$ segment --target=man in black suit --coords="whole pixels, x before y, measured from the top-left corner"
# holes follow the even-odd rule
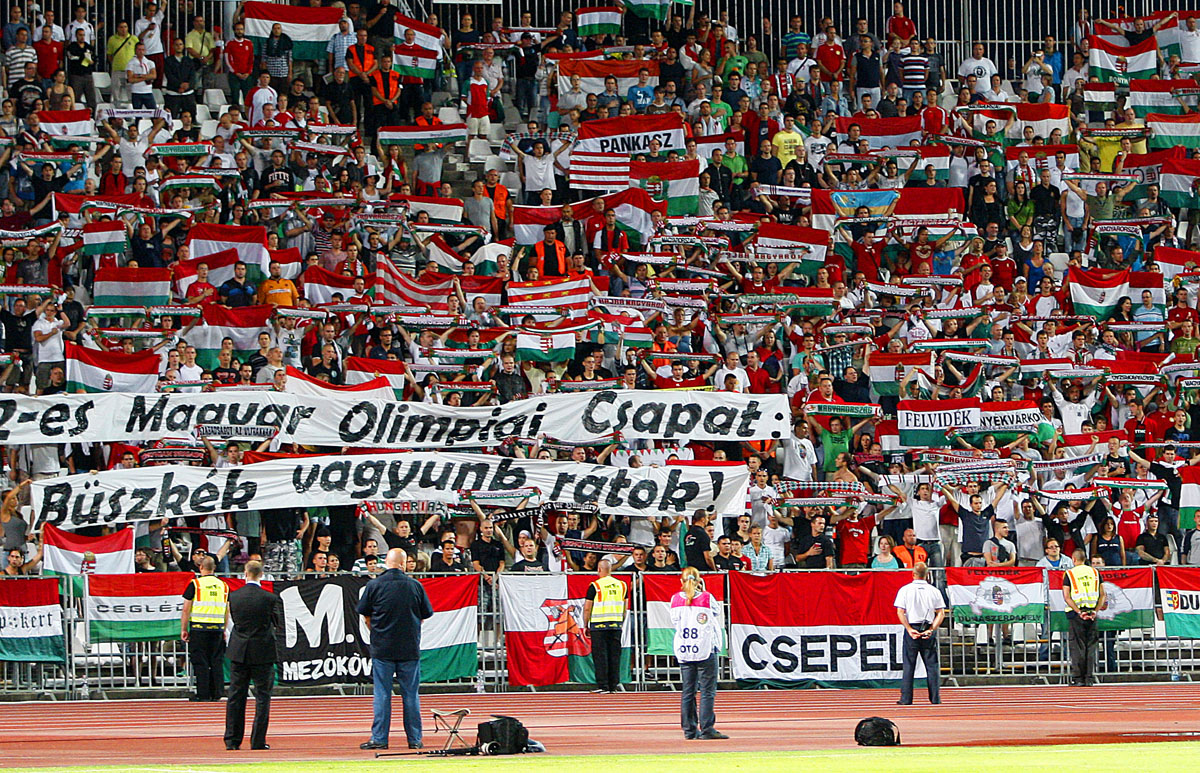
[[[226,652],[230,662],[231,678],[228,695],[224,741],[227,750],[238,750],[244,737],[245,711],[250,682],[254,682],[256,707],[251,737],[251,748],[255,750],[269,749],[266,738],[269,721],[270,701],[274,683],[274,666],[279,660],[275,632],[282,619],[282,603],[279,597],[261,587],[262,562],[251,560],[246,563],[244,571],[245,585],[229,594],[229,609],[233,624]]]

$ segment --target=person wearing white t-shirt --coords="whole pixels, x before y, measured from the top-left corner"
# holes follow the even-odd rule
[[[1200,63],[1200,30],[1197,26],[1197,21],[1195,17],[1188,17],[1185,21],[1186,26],[1184,30],[1177,30],[1176,35],[1180,48],[1180,57],[1182,62],[1193,64]]]
[[[50,369],[57,365],[65,368],[65,352],[62,331],[70,327],[70,323],[66,316],[59,314],[58,304],[49,301],[44,307],[42,316],[32,326],[31,330],[34,346],[34,354],[37,362],[36,373],[36,384],[39,389],[49,383]]]
[[[998,69],[993,61],[984,55],[984,47],[980,42],[972,45],[972,55],[962,60],[957,72],[958,76],[965,81],[968,76],[976,75],[975,92],[984,92],[989,88],[992,75],[998,73]]]
[[[763,541],[771,555],[774,567],[778,569],[783,568],[787,550],[787,546],[791,539],[791,530],[781,524],[778,514],[773,511],[768,514],[767,523],[763,530]]]
[[[716,372],[713,382],[717,390],[725,390],[725,377],[730,374],[737,378],[737,386],[735,391],[744,392],[749,386],[748,374],[740,364],[740,359],[736,352],[731,351],[725,355],[724,365]]]
[[[811,481],[813,477],[813,471],[818,460],[813,443],[809,437],[809,428],[807,422],[800,420],[794,423],[794,435],[778,440],[778,446],[782,452],[783,466],[783,475],[786,479],[801,481]]]
[[[183,362],[179,369],[179,377],[181,381],[188,382],[199,381],[203,373],[203,368],[196,363],[197,352],[195,347],[188,345],[184,352]]]
[[[925,549],[929,564],[933,566],[942,566],[944,556],[951,552],[943,549],[940,527],[940,512],[945,503],[945,497],[939,492],[935,493],[930,483],[923,482],[918,484],[915,498],[908,500],[909,510],[912,516],[913,528],[919,545]]]
[[[135,48],[135,55],[126,66],[126,77],[129,84],[132,108],[137,109],[154,109],[156,105],[152,91],[152,86],[157,71],[154,62],[146,56],[145,45],[139,42]]]

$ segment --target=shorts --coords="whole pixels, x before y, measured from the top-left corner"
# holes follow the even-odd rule
[[[467,122],[468,137],[481,136],[486,137],[490,130],[490,126],[491,122],[489,117],[485,116],[480,118],[467,117]]]

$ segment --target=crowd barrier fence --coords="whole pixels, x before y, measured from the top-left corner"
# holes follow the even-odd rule
[[[193,688],[187,645],[177,638],[146,641],[109,641],[90,637],[83,598],[76,584],[64,579],[62,585],[64,663],[0,662],[0,699],[30,698],[73,699],[180,694]],[[941,675],[946,684],[1064,684],[1070,679],[1067,633],[1051,630],[1049,594],[1059,592],[1046,590],[1047,613],[1042,623],[1015,623],[1008,625],[963,624],[948,616],[940,631]],[[1166,636],[1156,580],[1153,621],[1144,627],[1102,633],[1095,670],[1101,681],[1191,680],[1200,663],[1200,640]],[[477,673],[436,683],[436,690],[502,692],[544,688],[513,687],[509,684],[502,598],[481,575],[476,575],[479,585]],[[679,669],[673,657],[656,651],[650,636],[646,584],[641,575],[632,577],[630,615],[631,677],[626,690],[679,690]],[[348,681],[308,688],[344,694],[370,694],[371,684]],[[718,678],[725,685],[733,685],[732,657],[721,657]],[[717,581],[729,599],[726,572],[705,575],[710,590]],[[945,571],[931,568],[930,582],[945,591]],[[722,602],[727,643],[731,642],[728,600]]]

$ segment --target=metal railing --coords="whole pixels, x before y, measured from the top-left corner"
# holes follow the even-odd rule
[[[76,594],[75,584],[64,579],[62,586],[65,663],[0,662],[0,699],[39,697],[74,699],[179,695],[191,690],[193,682],[186,644],[176,639],[138,642],[108,641],[89,637],[83,610],[83,598]],[[1060,684],[1069,681],[1069,648],[1066,633],[1051,630],[1048,612],[1044,622],[1005,625],[963,624],[948,616],[940,631],[942,677],[948,684]],[[1161,680],[1192,680],[1192,673],[1200,668],[1200,640],[1166,636],[1156,597],[1155,620],[1149,627],[1102,633],[1094,671],[1102,681]],[[509,685],[501,596],[479,575],[481,602],[478,609],[478,674],[437,684],[436,690],[501,692],[531,689]],[[673,656],[650,653],[646,591],[641,575],[631,576],[631,677],[626,690],[679,690],[680,672]],[[325,685],[310,689],[347,694],[369,694],[372,686],[368,682]],[[734,686],[730,656],[719,658],[719,680],[726,686]],[[931,568],[931,582],[944,589],[944,571]],[[707,583],[727,584],[724,572],[705,575]],[[723,601],[727,643],[730,639],[728,605]]]

